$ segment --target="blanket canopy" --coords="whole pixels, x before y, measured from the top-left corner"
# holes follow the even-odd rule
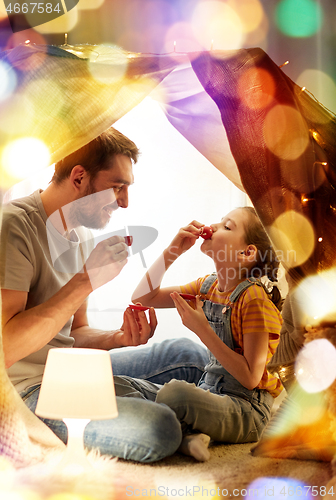
[[[12,94],[2,103],[2,122],[18,113],[16,103],[20,99],[26,112],[18,117],[19,127],[2,133],[3,146],[24,136],[40,139],[48,148],[52,164],[92,140],[138,104],[159,85],[160,92],[154,94],[161,100],[168,119],[193,145],[233,182],[248,194],[292,278],[297,282],[305,276],[333,268],[335,259],[335,191],[336,179],[335,116],[314,99],[306,90],[299,87],[260,49],[242,49],[235,51],[216,51],[156,56],[125,52],[117,48],[102,46],[37,46],[26,43],[2,54],[0,60],[14,81]]]
[[[0,63],[7,73],[12,89],[0,104],[2,123],[17,121],[18,127],[1,127],[2,158],[10,145],[27,136],[40,140],[47,146],[50,156],[49,164],[59,160],[89,142],[109,127],[156,89],[155,98],[160,99],[168,119],[175,128],[237,186],[248,194],[281,259],[293,286],[299,285],[305,278],[317,275],[323,280],[328,273],[334,273],[336,261],[336,118],[306,90],[298,86],[259,48],[230,51],[212,51],[186,54],[150,55],[126,52],[117,48],[102,46],[37,46],[26,43],[1,54]],[[318,322],[331,321],[335,324],[336,308],[318,317]],[[21,104],[18,112],[18,99]]]

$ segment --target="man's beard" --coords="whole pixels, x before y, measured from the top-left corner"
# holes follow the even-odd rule
[[[104,229],[111,219],[108,212],[101,208],[97,202],[100,192],[96,191],[92,183],[90,183],[84,195],[79,199],[72,203],[72,207],[69,214],[70,223],[75,227],[82,226],[92,229]],[[115,211],[118,207],[117,201],[115,200],[112,207],[109,205]]]

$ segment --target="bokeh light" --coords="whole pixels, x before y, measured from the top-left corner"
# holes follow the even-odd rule
[[[244,45],[245,38],[243,25],[238,14],[227,4],[219,1],[206,1],[202,0],[197,4],[193,12],[191,22],[195,36],[204,49],[209,50],[211,48],[224,50],[239,49]]]
[[[0,102],[7,98],[13,93],[16,87],[17,83],[17,78],[15,70],[10,65],[3,61],[0,61]]]
[[[301,411],[298,419],[296,420],[303,426],[311,426],[318,423],[325,417],[326,409],[326,403],[323,399],[322,401],[323,395],[319,398],[318,397],[313,400],[311,398],[311,394],[321,395],[320,391],[314,393],[305,391],[306,396],[300,401]],[[309,438],[307,434],[307,441],[309,441]]]
[[[297,293],[304,298],[303,306],[305,315],[307,318],[307,323],[314,325],[318,324],[323,320],[327,320],[333,317],[336,323],[336,304],[335,300],[336,292],[336,269],[332,269],[305,278],[298,286]]]
[[[2,152],[2,164],[5,171],[18,179],[22,179],[29,176],[46,167],[50,164],[50,157],[48,147],[40,140],[33,137],[24,137],[10,142],[5,146]]]
[[[126,52],[118,47],[114,47],[113,58],[111,52],[111,46],[100,45],[95,47],[90,54],[88,64],[89,70],[94,79],[102,83],[108,84],[115,83],[123,79],[128,67],[128,57]]]
[[[56,493],[49,496],[48,496],[47,500],[95,500],[95,498],[90,495],[82,494],[78,493],[65,492],[61,493]]]
[[[273,477],[260,477],[256,479],[246,487],[247,492],[246,496],[250,498],[256,497],[260,499],[272,498],[278,500],[284,497],[295,498],[303,497],[307,500],[312,500],[312,496],[309,489],[305,488],[305,484],[295,479],[290,478]]]
[[[7,17],[6,7],[5,6],[4,2],[0,2],[0,20],[1,20]]]
[[[296,82],[299,86],[304,87],[315,96],[315,98],[319,101],[325,106],[332,111],[336,112],[336,84],[332,77],[326,73],[320,70],[316,69],[307,69],[301,73],[296,80]]]
[[[268,112],[264,123],[263,132],[265,141],[268,148],[273,154],[282,159],[287,160],[295,160],[301,156],[305,151],[309,143],[309,132],[305,123],[299,111],[289,106],[281,105],[276,105]]]
[[[256,68],[249,69],[243,74],[238,83],[238,94],[243,104],[251,109],[257,110],[258,109],[262,109],[269,105],[273,100],[275,92],[275,83],[273,78],[267,70]]]
[[[0,456],[0,498],[1,496],[1,489],[7,490],[13,485],[15,477],[15,471],[14,467],[5,456]]]
[[[34,107],[30,101],[23,95],[16,93],[2,103],[0,117],[0,130],[7,134],[20,135],[24,135],[28,134],[33,123],[34,115]],[[22,119],[23,115],[25,119]]]
[[[40,34],[33,29],[29,29],[23,31],[17,32],[12,34],[9,38],[6,45],[6,50],[11,49],[21,44],[27,44],[28,39],[30,44],[42,45],[46,43],[45,38]]]
[[[226,4],[235,11],[239,17],[242,24],[242,28],[244,33],[250,33],[257,29],[261,24],[263,20],[264,16],[264,11],[260,1],[258,0],[228,0]]]
[[[307,444],[310,448],[316,440],[316,426],[325,425],[329,418],[326,398],[323,392],[309,393],[302,389],[300,385],[296,383],[295,404],[287,400],[281,407],[281,418],[276,419],[271,427],[268,431],[270,439],[279,439],[278,443],[284,438],[283,444],[287,447],[289,442],[299,442],[303,444]],[[319,448],[322,444],[319,438]]]
[[[14,491],[6,492],[5,496],[0,498],[4,498],[4,500],[42,500],[42,497],[39,493],[32,489],[24,488],[19,488],[15,491],[14,489]]]
[[[296,358],[295,369],[296,379],[304,390],[309,393],[313,393],[320,392],[328,388],[334,381],[336,377],[336,349],[328,340],[323,338],[313,340],[303,347]]]
[[[277,6],[275,16],[276,23],[280,31],[284,34],[291,37],[302,38],[313,36],[320,30],[323,20],[323,12],[320,5],[314,0],[282,0]]]
[[[269,44],[268,36],[270,25],[268,16],[264,15],[260,24],[255,30],[246,34],[246,40],[244,45],[247,47],[258,47],[262,48],[265,52],[268,52],[268,48]]]
[[[64,91],[58,82],[54,79],[41,78],[35,80],[27,85],[25,93],[29,100],[30,105],[33,107],[33,118],[36,125],[44,121],[46,116],[56,119],[59,117],[64,115],[64,105],[66,98]],[[41,95],[48,95],[48,99],[39,100],[37,96]]]
[[[269,235],[274,245],[279,259],[286,268],[295,267],[304,263],[309,258],[315,247],[315,235],[313,227],[309,220],[301,214],[293,210],[288,210],[280,215],[275,221],[269,229]]]

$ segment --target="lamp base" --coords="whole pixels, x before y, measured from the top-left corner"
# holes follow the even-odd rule
[[[78,475],[84,472],[88,472],[93,470],[93,466],[88,459],[84,447],[84,431],[86,426],[90,421],[90,419],[71,419],[65,418],[63,420],[67,427],[68,431],[68,440],[66,450],[61,460],[56,467],[59,472],[69,475]]]

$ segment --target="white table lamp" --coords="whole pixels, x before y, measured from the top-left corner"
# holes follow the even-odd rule
[[[118,416],[111,362],[108,351],[93,349],[65,348],[56,348],[49,351],[36,410],[36,414],[45,418],[63,420],[68,428],[68,440],[65,454],[60,464],[62,469],[73,465],[78,471],[91,468],[84,449],[84,429],[90,420],[101,420],[114,418]]]

